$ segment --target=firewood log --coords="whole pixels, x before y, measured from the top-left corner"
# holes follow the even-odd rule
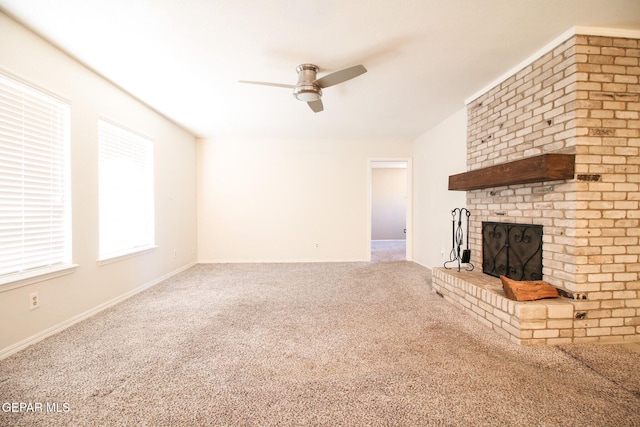
[[[547,298],[555,298],[559,297],[558,290],[547,282],[541,280],[537,281],[519,281],[511,279],[505,276],[500,276],[505,294],[509,299],[519,301],[532,301]]]

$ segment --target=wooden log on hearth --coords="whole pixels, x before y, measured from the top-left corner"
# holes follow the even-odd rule
[[[519,281],[511,279],[505,276],[500,276],[505,294],[509,299],[519,301],[531,301],[548,298],[556,298],[560,296],[557,289],[545,281]]]

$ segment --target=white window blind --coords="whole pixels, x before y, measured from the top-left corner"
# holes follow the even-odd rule
[[[149,139],[100,118],[99,124],[99,255],[101,260],[107,259],[142,250],[154,245],[154,194],[153,143]]]
[[[0,280],[7,283],[7,278],[21,279],[22,275],[71,263],[71,247],[69,173],[69,120],[70,108],[67,103],[3,74],[0,74]]]

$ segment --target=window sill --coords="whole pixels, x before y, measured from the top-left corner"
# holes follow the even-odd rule
[[[64,264],[46,268],[38,269],[22,273],[9,275],[0,278],[0,292],[2,292],[40,282],[49,280],[66,275],[74,273],[77,266],[77,264]]]
[[[129,250],[106,256],[104,258],[98,259],[97,263],[99,267],[100,266],[106,265],[117,262],[154,251],[158,247],[155,245],[149,245],[151,246],[146,246]]]

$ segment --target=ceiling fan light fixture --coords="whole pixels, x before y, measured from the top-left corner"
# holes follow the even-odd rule
[[[309,91],[303,91],[305,92],[300,92],[295,95],[297,99],[302,101],[309,102],[317,100],[321,98],[317,92]]]
[[[304,85],[299,85],[295,87],[293,93],[295,97],[299,100],[306,102],[311,102],[320,99],[322,93],[320,88],[312,84],[302,84]]]

